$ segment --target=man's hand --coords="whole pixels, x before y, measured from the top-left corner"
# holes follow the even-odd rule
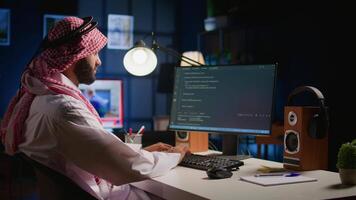
[[[178,145],[178,146],[170,148],[167,152],[170,153],[179,153],[181,154],[179,162],[181,162],[184,157],[186,154],[190,154],[192,152],[190,152],[188,147],[184,145]]]
[[[171,145],[159,142],[160,143],[157,143],[146,147],[143,149],[150,152],[157,151],[167,151],[172,148],[174,147],[172,146]]]

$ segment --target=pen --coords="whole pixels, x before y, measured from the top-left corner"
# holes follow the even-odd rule
[[[293,177],[301,175],[299,174],[301,173],[292,172],[290,173],[285,175],[285,177]]]
[[[300,174],[301,173],[291,172],[289,173],[267,173],[255,174],[255,177],[262,177],[277,176],[281,176],[290,177],[299,176]]]
[[[259,174],[255,174],[255,177],[259,177],[270,176],[282,176],[286,173],[261,173]]]
[[[128,134],[125,128],[124,131],[126,135],[125,139],[126,138],[127,138],[131,144],[132,143],[134,142],[132,138],[131,139],[132,130],[130,127],[129,132]],[[131,135],[130,133],[131,131]]]
[[[137,133],[139,135],[142,133],[143,134],[145,127],[144,125],[142,126],[141,127]]]

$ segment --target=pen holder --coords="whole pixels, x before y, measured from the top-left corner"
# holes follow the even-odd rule
[[[125,143],[134,144],[142,144],[142,134],[126,134],[125,137]]]

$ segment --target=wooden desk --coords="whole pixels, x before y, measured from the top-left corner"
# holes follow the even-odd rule
[[[164,176],[135,183],[132,183],[132,185],[146,191],[154,194],[165,199],[179,200],[186,199],[215,199],[220,200],[229,199],[233,200],[237,199],[260,200],[270,200],[283,199],[294,200],[317,199],[328,199],[352,196],[356,197],[356,186],[345,187],[340,184],[339,174],[337,173],[321,170],[301,172],[305,176],[317,178],[319,181],[273,186],[266,187],[242,181],[238,178],[241,176],[253,175],[260,166],[263,165],[278,167],[282,167],[282,163],[275,162],[252,158],[244,160],[245,165],[241,167],[239,171],[234,172],[233,177],[226,179],[214,180],[208,179],[205,171],[198,170],[182,167],[177,167]]]

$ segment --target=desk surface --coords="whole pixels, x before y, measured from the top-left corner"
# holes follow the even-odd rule
[[[340,179],[338,173],[321,170],[309,171],[301,172],[305,176],[317,178],[317,182],[311,182],[272,186],[262,186],[242,181],[238,178],[241,176],[246,176],[255,174],[257,169],[262,165],[282,167],[281,163],[252,158],[244,160],[245,164],[239,170],[234,172],[233,177],[226,179],[214,180],[208,179],[205,171],[192,169],[178,166],[167,174],[163,176],[131,184],[136,187],[166,199],[220,199],[269,199],[273,200],[280,199],[286,199],[291,200],[298,199],[328,199],[349,196],[356,196],[356,186],[344,186],[340,184]]]

